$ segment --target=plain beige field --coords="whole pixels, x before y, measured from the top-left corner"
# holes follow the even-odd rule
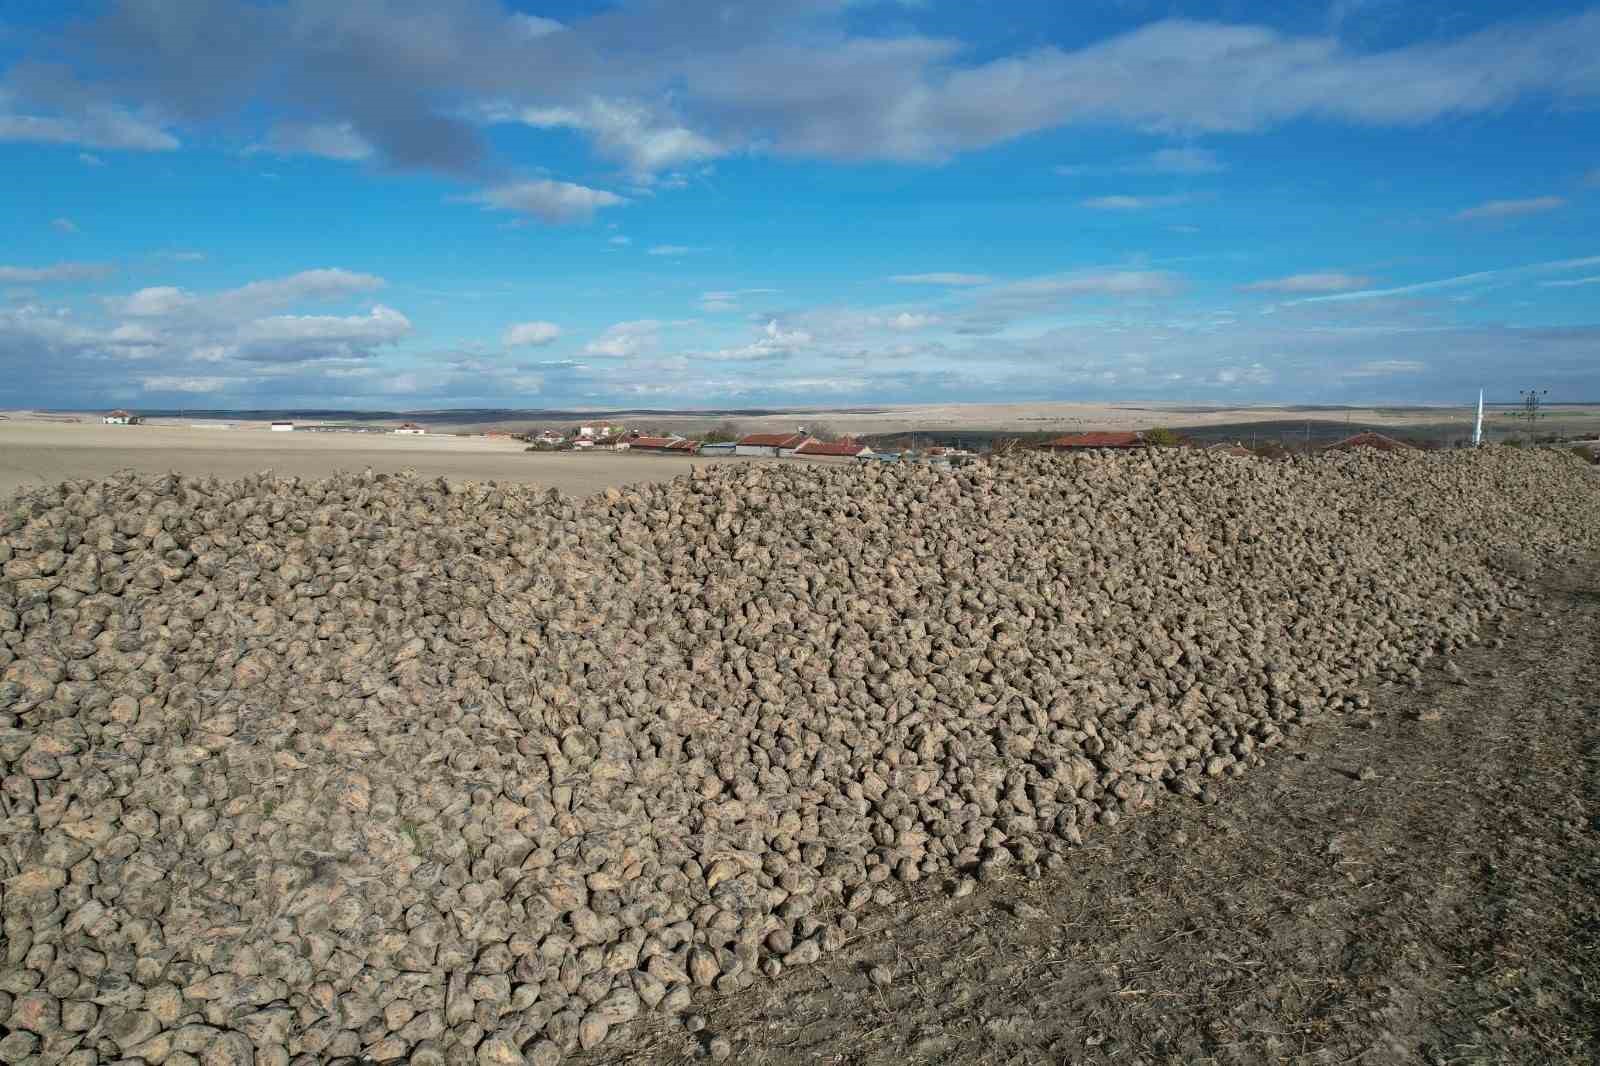
[[[689,472],[691,459],[628,453],[526,453],[521,442],[500,439],[307,432],[274,433],[263,427],[208,429],[158,425],[116,426],[13,420],[0,421],[0,499],[21,490],[71,479],[103,477],[120,470],[234,477],[270,470],[281,475],[324,477],[338,471],[416,472],[419,476],[521,482],[556,488],[573,495],[585,495],[613,485],[668,479]]]

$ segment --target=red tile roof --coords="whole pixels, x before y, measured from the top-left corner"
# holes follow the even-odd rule
[[[1327,446],[1324,450],[1350,451],[1359,448],[1368,448],[1388,452],[1415,450],[1413,445],[1376,432],[1367,431],[1359,433]]]
[[[807,456],[830,456],[853,457],[867,450],[866,446],[854,441],[825,442],[812,440],[800,445],[796,450],[796,455]]]
[[[632,448],[667,450],[673,447],[679,438],[644,436],[630,437],[628,442]]]
[[[1046,442],[1044,447],[1067,449],[1117,448],[1129,448],[1138,447],[1143,444],[1142,435],[1136,432],[1088,432],[1065,435]]]
[[[796,447],[808,439],[805,434],[751,434],[740,439],[737,444],[741,446],[751,446],[789,448]]]

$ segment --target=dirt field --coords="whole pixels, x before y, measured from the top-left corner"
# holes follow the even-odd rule
[[[572,495],[586,495],[612,485],[666,479],[688,472],[692,463],[685,458],[619,453],[526,453],[519,442],[433,435],[414,437],[379,434],[271,432],[264,428],[198,429],[176,426],[114,426],[8,420],[0,423],[0,500],[28,486],[76,478],[101,477],[119,470],[237,477],[269,469],[286,476],[323,477],[339,470],[373,469],[382,473],[411,469],[421,475],[464,479],[513,481],[554,487]]]
[[[1375,688],[1369,709],[1306,729],[1265,768],[1218,789],[1215,806],[1178,802],[1093,837],[1069,868],[1035,883],[1001,881],[958,900],[930,885],[917,902],[865,919],[845,950],[747,994],[707,1001],[702,1032],[657,1023],[576,1062],[688,1062],[716,1034],[732,1041],[734,1061],[769,1063],[1363,1063],[1594,1063],[1600,1045],[1600,566],[1548,580],[1544,606],[1513,621],[1502,650],[1480,647],[1456,658],[1460,679],[1432,670],[1417,689]]]

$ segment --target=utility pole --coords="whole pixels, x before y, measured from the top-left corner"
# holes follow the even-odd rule
[[[1548,389],[1540,390],[1529,389],[1520,391],[1522,410],[1521,415],[1528,423],[1530,435],[1532,433],[1541,414],[1542,398],[1548,394]]]
[[[1479,447],[1482,443],[1483,419],[1483,410],[1484,394],[1481,387],[1478,401],[1475,425],[1472,438],[1472,443],[1473,447]]]

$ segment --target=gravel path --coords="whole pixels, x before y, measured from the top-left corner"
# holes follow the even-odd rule
[[[1569,571],[1546,583],[1540,609],[1516,613],[1504,649],[1476,648],[1453,657],[1461,676],[1430,669],[1420,687],[1374,686],[1370,708],[1308,728],[1294,754],[1223,788],[1217,806],[1174,805],[1095,837],[1063,876],[1001,882],[957,900],[932,887],[892,913],[874,915],[845,949],[818,966],[704,1008],[708,1027],[695,1037],[675,1025],[658,1024],[579,1063],[674,1062],[693,1058],[714,1032],[730,1042],[739,1062],[788,1063],[1593,1063],[1600,1054],[1600,566]]]

